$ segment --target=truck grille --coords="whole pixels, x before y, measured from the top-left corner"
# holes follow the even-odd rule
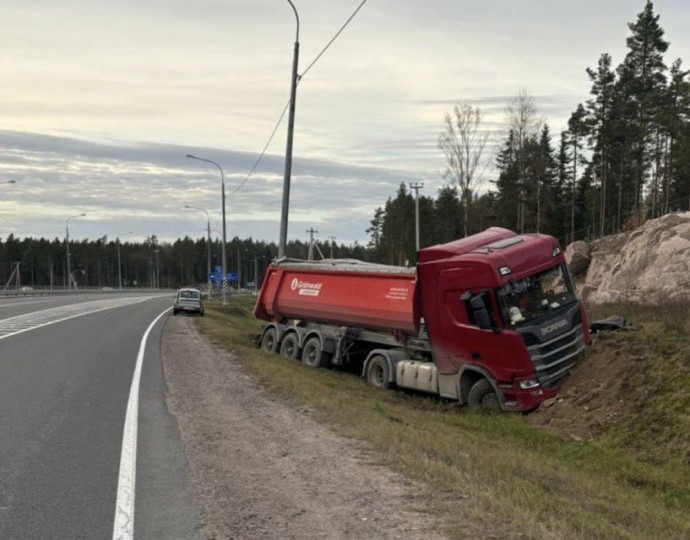
[[[544,343],[534,343],[538,341],[532,333],[523,335],[531,358],[537,372],[537,377],[542,386],[547,388],[557,385],[575,364],[578,356],[585,348],[582,324],[576,324],[572,330]]]

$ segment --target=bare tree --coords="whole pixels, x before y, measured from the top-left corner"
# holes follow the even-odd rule
[[[536,136],[544,121],[537,111],[534,98],[522,87],[506,108],[506,121],[508,130],[513,130],[518,142],[518,179],[520,194],[518,204],[518,220],[517,227],[520,233],[524,232],[525,224],[526,203],[525,166],[525,150],[527,141],[531,138]]]
[[[480,131],[481,121],[481,110],[466,104],[454,106],[453,113],[445,114],[445,129],[439,138],[439,147],[445,154],[448,166],[444,176],[448,180],[459,187],[464,211],[464,236],[468,235],[469,208],[475,191],[483,184],[483,173],[486,168],[486,164],[480,169],[483,154],[490,133]]]

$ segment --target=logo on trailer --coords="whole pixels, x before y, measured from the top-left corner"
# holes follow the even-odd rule
[[[309,296],[319,296],[320,292],[322,288],[323,282],[313,283],[305,281],[301,281],[297,278],[293,278],[291,281],[290,287],[292,291],[299,290],[298,295]]]

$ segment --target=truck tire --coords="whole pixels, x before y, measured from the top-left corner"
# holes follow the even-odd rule
[[[318,337],[311,337],[304,346],[301,357],[301,361],[309,367],[328,367],[330,363],[330,355],[323,352],[322,348],[321,341]]]
[[[476,407],[488,411],[495,411],[497,412],[501,410],[501,406],[499,398],[490,382],[486,379],[482,378],[475,383],[471,388],[468,394],[467,402],[470,407]]]
[[[260,349],[265,352],[274,353],[276,352],[277,344],[277,330],[272,327],[267,329],[263,335],[261,340]]]
[[[378,355],[371,358],[367,366],[366,376],[367,382],[379,388],[385,389],[390,386],[390,371],[389,364],[383,356]]]
[[[299,340],[297,334],[292,332],[283,338],[280,348],[280,354],[284,357],[290,359],[297,359],[299,355]]]

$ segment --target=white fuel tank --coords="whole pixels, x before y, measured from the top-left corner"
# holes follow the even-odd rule
[[[439,393],[438,384],[438,371],[435,365],[430,362],[424,362],[409,360],[402,360],[397,363],[396,370],[396,384],[401,387],[437,394]]]

